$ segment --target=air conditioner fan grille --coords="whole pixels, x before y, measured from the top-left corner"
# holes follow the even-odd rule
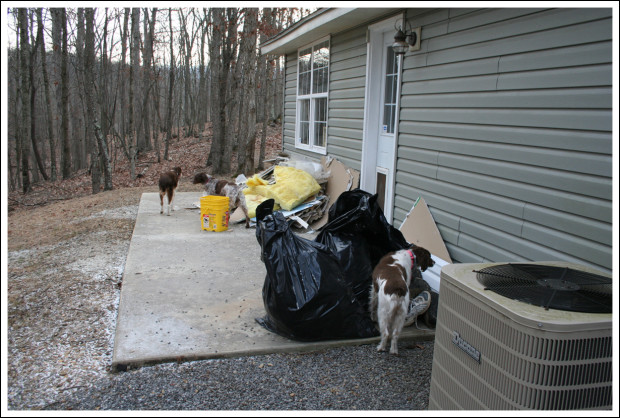
[[[502,264],[484,268],[476,271],[478,280],[485,288],[508,298],[548,309],[553,309],[577,312],[598,313],[612,313],[611,278],[570,268],[536,264]]]

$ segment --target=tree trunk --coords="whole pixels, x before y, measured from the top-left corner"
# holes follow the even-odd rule
[[[167,108],[166,129],[167,130],[165,139],[164,150],[164,159],[166,162],[169,158],[168,154],[169,150],[169,146],[172,136],[172,128],[173,124],[172,117],[173,105],[172,107],[173,93],[173,89],[175,78],[175,73],[174,50],[172,18],[172,10],[169,8],[169,18],[170,40],[170,65],[169,84]]]
[[[51,180],[54,181],[57,179],[56,154],[56,143],[55,145],[52,111],[52,103],[50,95],[49,78],[47,68],[47,59],[45,50],[45,46],[43,30],[42,9],[38,7],[37,11],[38,33],[37,37],[40,37],[40,41],[42,65],[42,69],[44,84],[44,90],[46,107],[47,123],[47,131],[50,150]]]
[[[258,8],[249,8],[246,12],[244,27],[244,36],[241,43],[241,47],[244,57],[244,69],[243,100],[247,107],[243,115],[245,128],[240,134],[239,148],[238,153],[238,167],[237,172],[253,176],[255,167],[256,113],[256,48],[258,17]]]
[[[74,117],[79,120],[79,124],[85,134],[75,135],[75,129],[73,130],[74,146],[73,150],[74,164],[76,168],[80,169],[88,167],[89,143],[88,139],[92,135],[89,131],[90,127],[86,120],[86,106],[84,94],[84,59],[85,25],[84,8],[77,8],[77,34],[75,44],[75,51],[76,69],[75,74],[78,88],[76,90],[78,97],[80,101],[73,105],[84,111],[77,111],[73,113]]]
[[[28,68],[29,58],[28,23],[27,9],[19,7],[18,12],[19,19],[18,23],[19,27],[20,51],[20,65],[21,105],[22,112],[21,119],[21,130],[20,141],[21,145],[20,149],[22,170],[22,189],[23,193],[28,193],[31,189],[29,174],[29,162],[28,160],[30,152],[29,145],[29,130],[30,112],[29,89],[29,72]]]
[[[29,60],[28,64],[29,72],[30,96],[30,136],[34,157],[40,172],[45,181],[50,180],[45,171],[45,167],[36,139],[36,124],[37,114],[35,110],[36,100],[35,68],[35,61],[36,55],[41,39],[42,30],[37,32],[37,36],[34,44],[29,53]]]
[[[197,120],[200,137],[202,139],[202,131],[204,130],[206,121],[206,112],[207,108],[205,76],[205,41],[208,28],[207,22],[206,9],[203,9],[202,28],[199,51],[199,83],[197,99],[198,107],[198,111]]]
[[[88,7],[85,11],[85,24],[83,65],[84,73],[84,94],[86,105],[86,122],[88,125],[86,142],[90,156],[90,165],[92,193],[96,194],[100,191],[101,181],[101,175],[100,158],[98,146],[95,136],[95,126],[97,125],[95,103],[95,79],[94,75],[95,71],[94,30],[94,9]]]
[[[264,165],[266,142],[268,124],[270,111],[268,104],[271,76],[271,64],[269,56],[259,57],[259,68],[258,73],[261,78],[261,84],[258,89],[262,105],[263,115],[262,128],[258,166],[258,170],[264,170]],[[260,43],[263,44],[269,37],[269,33],[272,29],[273,23],[273,13],[271,8],[264,8],[263,13],[262,24],[260,32]]]
[[[206,162],[207,166],[212,165],[214,173],[219,173],[221,166],[221,157],[224,134],[225,134],[225,117],[223,105],[225,90],[225,86],[222,82],[223,63],[221,59],[216,59],[221,56],[221,52],[224,28],[223,9],[219,8],[215,8],[211,10],[212,16],[212,37],[209,50],[211,72],[212,78],[212,99],[211,103],[212,121],[212,143],[208,158]]]
[[[140,8],[133,8],[131,12],[131,31],[130,54],[129,108],[129,126],[130,174],[132,181],[137,177],[135,172],[138,149],[136,142],[137,138],[135,133],[134,120],[136,120],[134,113],[135,112],[134,99],[134,90],[137,84],[137,76],[139,72],[139,51],[140,35],[139,30]]]
[[[126,69],[127,42],[129,35],[129,24],[130,8],[124,8],[123,27],[121,37],[121,60],[120,64],[121,68],[118,76],[117,83],[121,85],[121,112],[120,116],[121,120],[120,139],[123,150],[128,161],[131,161],[131,157],[127,134],[128,134],[127,119],[126,117],[129,112],[125,87],[126,85],[125,79]]]
[[[238,17],[236,9],[228,9],[214,8],[213,13],[213,32],[210,53],[212,67],[212,114],[213,140],[207,162],[207,166],[211,165],[213,173],[227,173],[231,170],[224,170],[223,166],[231,160],[231,155],[226,154],[224,144],[227,137],[227,96],[229,72],[236,48],[236,30]],[[224,10],[227,14],[227,19],[224,18]],[[222,59],[215,59],[220,55]]]
[[[60,9],[60,29],[62,33],[61,71],[61,127],[62,149],[61,157],[62,175],[63,179],[68,179],[71,174],[71,168],[72,164],[71,155],[71,144],[69,134],[69,117],[68,113],[69,103],[69,87],[67,67],[68,63],[68,46],[67,23],[66,9]]]

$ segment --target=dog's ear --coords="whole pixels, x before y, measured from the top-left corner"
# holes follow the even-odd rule
[[[434,266],[434,261],[431,257],[431,255],[429,251],[421,247],[414,246],[412,250],[416,257],[416,262],[422,271],[426,271],[430,267]]]

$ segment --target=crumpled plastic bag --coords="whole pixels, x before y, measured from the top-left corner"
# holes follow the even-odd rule
[[[410,246],[400,231],[388,223],[377,201],[378,196],[359,189],[351,191],[342,193],[336,201],[330,208],[328,214],[328,222],[320,231],[315,240],[327,246],[337,258],[345,279],[353,289],[355,296],[361,300],[366,310],[368,309],[368,296],[372,279],[372,273],[381,258],[390,251],[396,251]]]
[[[293,167],[275,166],[274,170],[275,184],[270,185],[265,181],[256,175],[249,179],[247,183],[247,188],[243,190],[246,195],[251,194],[257,194],[272,199],[285,210],[291,210],[298,206],[310,197],[316,194],[320,191],[320,186],[312,175],[303,170]]]
[[[290,228],[286,219],[281,213],[272,211],[273,200],[269,199],[257,208],[257,223],[256,236],[261,248],[261,256],[267,271],[262,293],[266,315],[262,318],[256,318],[257,322],[269,330],[290,339],[306,341],[371,337],[379,334],[363,305],[353,294],[351,287],[346,283],[337,258],[325,245],[305,239],[295,234]]]
[[[329,220],[313,242],[293,233],[282,214],[272,210],[273,201],[266,201],[257,208],[257,239],[261,247],[261,258],[266,267],[267,273],[263,289],[263,299],[266,312],[265,317],[256,321],[266,328],[288,338],[305,341],[340,339],[365,338],[376,336],[378,332],[368,312],[368,302],[373,270],[380,258],[388,252],[410,246],[400,232],[388,223],[378,205],[377,196],[358,190],[343,193],[329,210]]]

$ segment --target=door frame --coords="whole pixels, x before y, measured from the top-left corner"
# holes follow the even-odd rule
[[[385,33],[395,32],[395,23],[404,18],[404,12],[369,26],[367,34],[367,51],[365,96],[361,169],[360,178],[360,188],[370,193],[376,193],[377,157],[377,147],[379,135],[379,118],[382,113],[380,105],[384,100],[372,100],[372,98],[381,97],[384,70],[385,64],[382,59]],[[388,222],[392,223],[394,204],[395,173],[396,168],[398,141],[401,87],[402,81],[402,65],[403,57],[398,58],[398,74],[396,112],[396,117],[394,131],[394,148],[393,152],[394,160],[386,181],[386,193],[385,206],[383,211]]]

